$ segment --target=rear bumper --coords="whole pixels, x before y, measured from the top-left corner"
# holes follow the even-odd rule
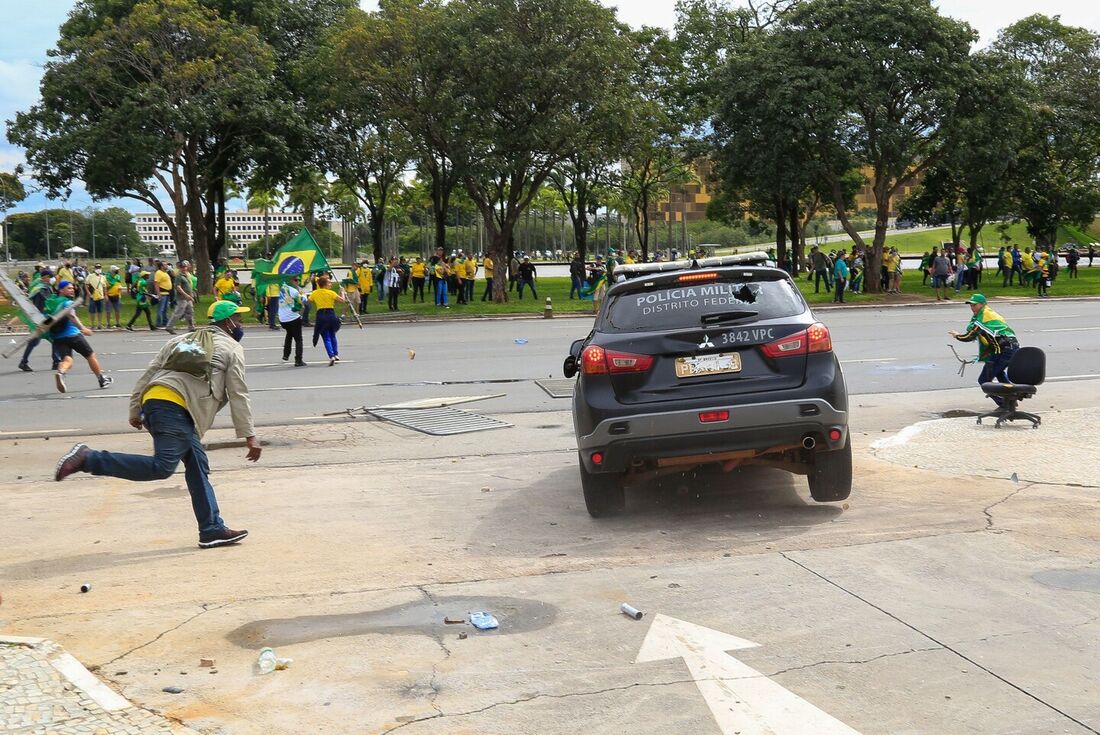
[[[821,398],[735,406],[715,406],[708,408],[635,415],[604,420],[597,425],[591,433],[577,437],[581,458],[589,472],[622,472],[639,462],[745,450],[764,450],[784,446],[800,446],[805,436],[812,436],[820,449],[841,449],[847,440],[848,415]],[[720,423],[702,423],[699,418],[700,411],[730,411],[730,420]],[[595,451],[603,455],[601,464],[592,463],[592,455]],[[829,431],[836,428],[840,434],[838,439],[830,439]]]

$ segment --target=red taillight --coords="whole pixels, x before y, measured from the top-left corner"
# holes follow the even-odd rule
[[[598,465],[602,465],[604,459],[604,455],[599,452],[593,452],[590,457],[593,464]]]
[[[592,345],[584,349],[581,356],[582,370],[583,374],[604,374],[608,373],[608,369],[605,357],[606,355],[605,350],[601,347]]]
[[[842,436],[842,432],[838,429],[834,428],[829,431],[829,438],[831,441],[836,442],[840,440]]]
[[[724,410],[720,411],[710,411],[698,413],[699,419],[701,423],[710,423],[725,422],[729,420],[730,414],[729,410]]]
[[[831,352],[832,346],[829,330],[822,323],[816,323],[805,330],[760,346],[766,356],[774,359],[811,353]]]
[[[583,373],[591,375],[596,374],[646,372],[652,367],[654,360],[653,356],[640,355],[622,352],[610,351],[598,346],[591,345],[582,352],[581,359]]]

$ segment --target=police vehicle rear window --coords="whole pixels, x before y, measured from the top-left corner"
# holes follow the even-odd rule
[[[641,291],[626,292],[609,297],[606,322],[611,331],[657,331],[704,326],[712,324],[743,324],[798,315],[805,310],[804,300],[789,280],[745,280],[734,279],[700,283],[672,283]]]

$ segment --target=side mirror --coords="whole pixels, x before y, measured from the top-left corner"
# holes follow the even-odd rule
[[[577,358],[570,354],[565,360],[563,364],[563,374],[566,379],[573,378],[578,372]]]

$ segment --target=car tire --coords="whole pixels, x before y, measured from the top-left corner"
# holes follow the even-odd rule
[[[852,482],[852,451],[849,438],[841,450],[815,452],[811,469],[808,475],[808,482],[811,495],[816,502],[833,502],[847,499],[850,495]]]
[[[587,472],[582,459],[579,463],[582,489],[587,511],[594,518],[599,518],[611,516],[621,513],[625,508],[625,490],[622,484],[620,475],[611,473],[603,474],[595,474]]]

